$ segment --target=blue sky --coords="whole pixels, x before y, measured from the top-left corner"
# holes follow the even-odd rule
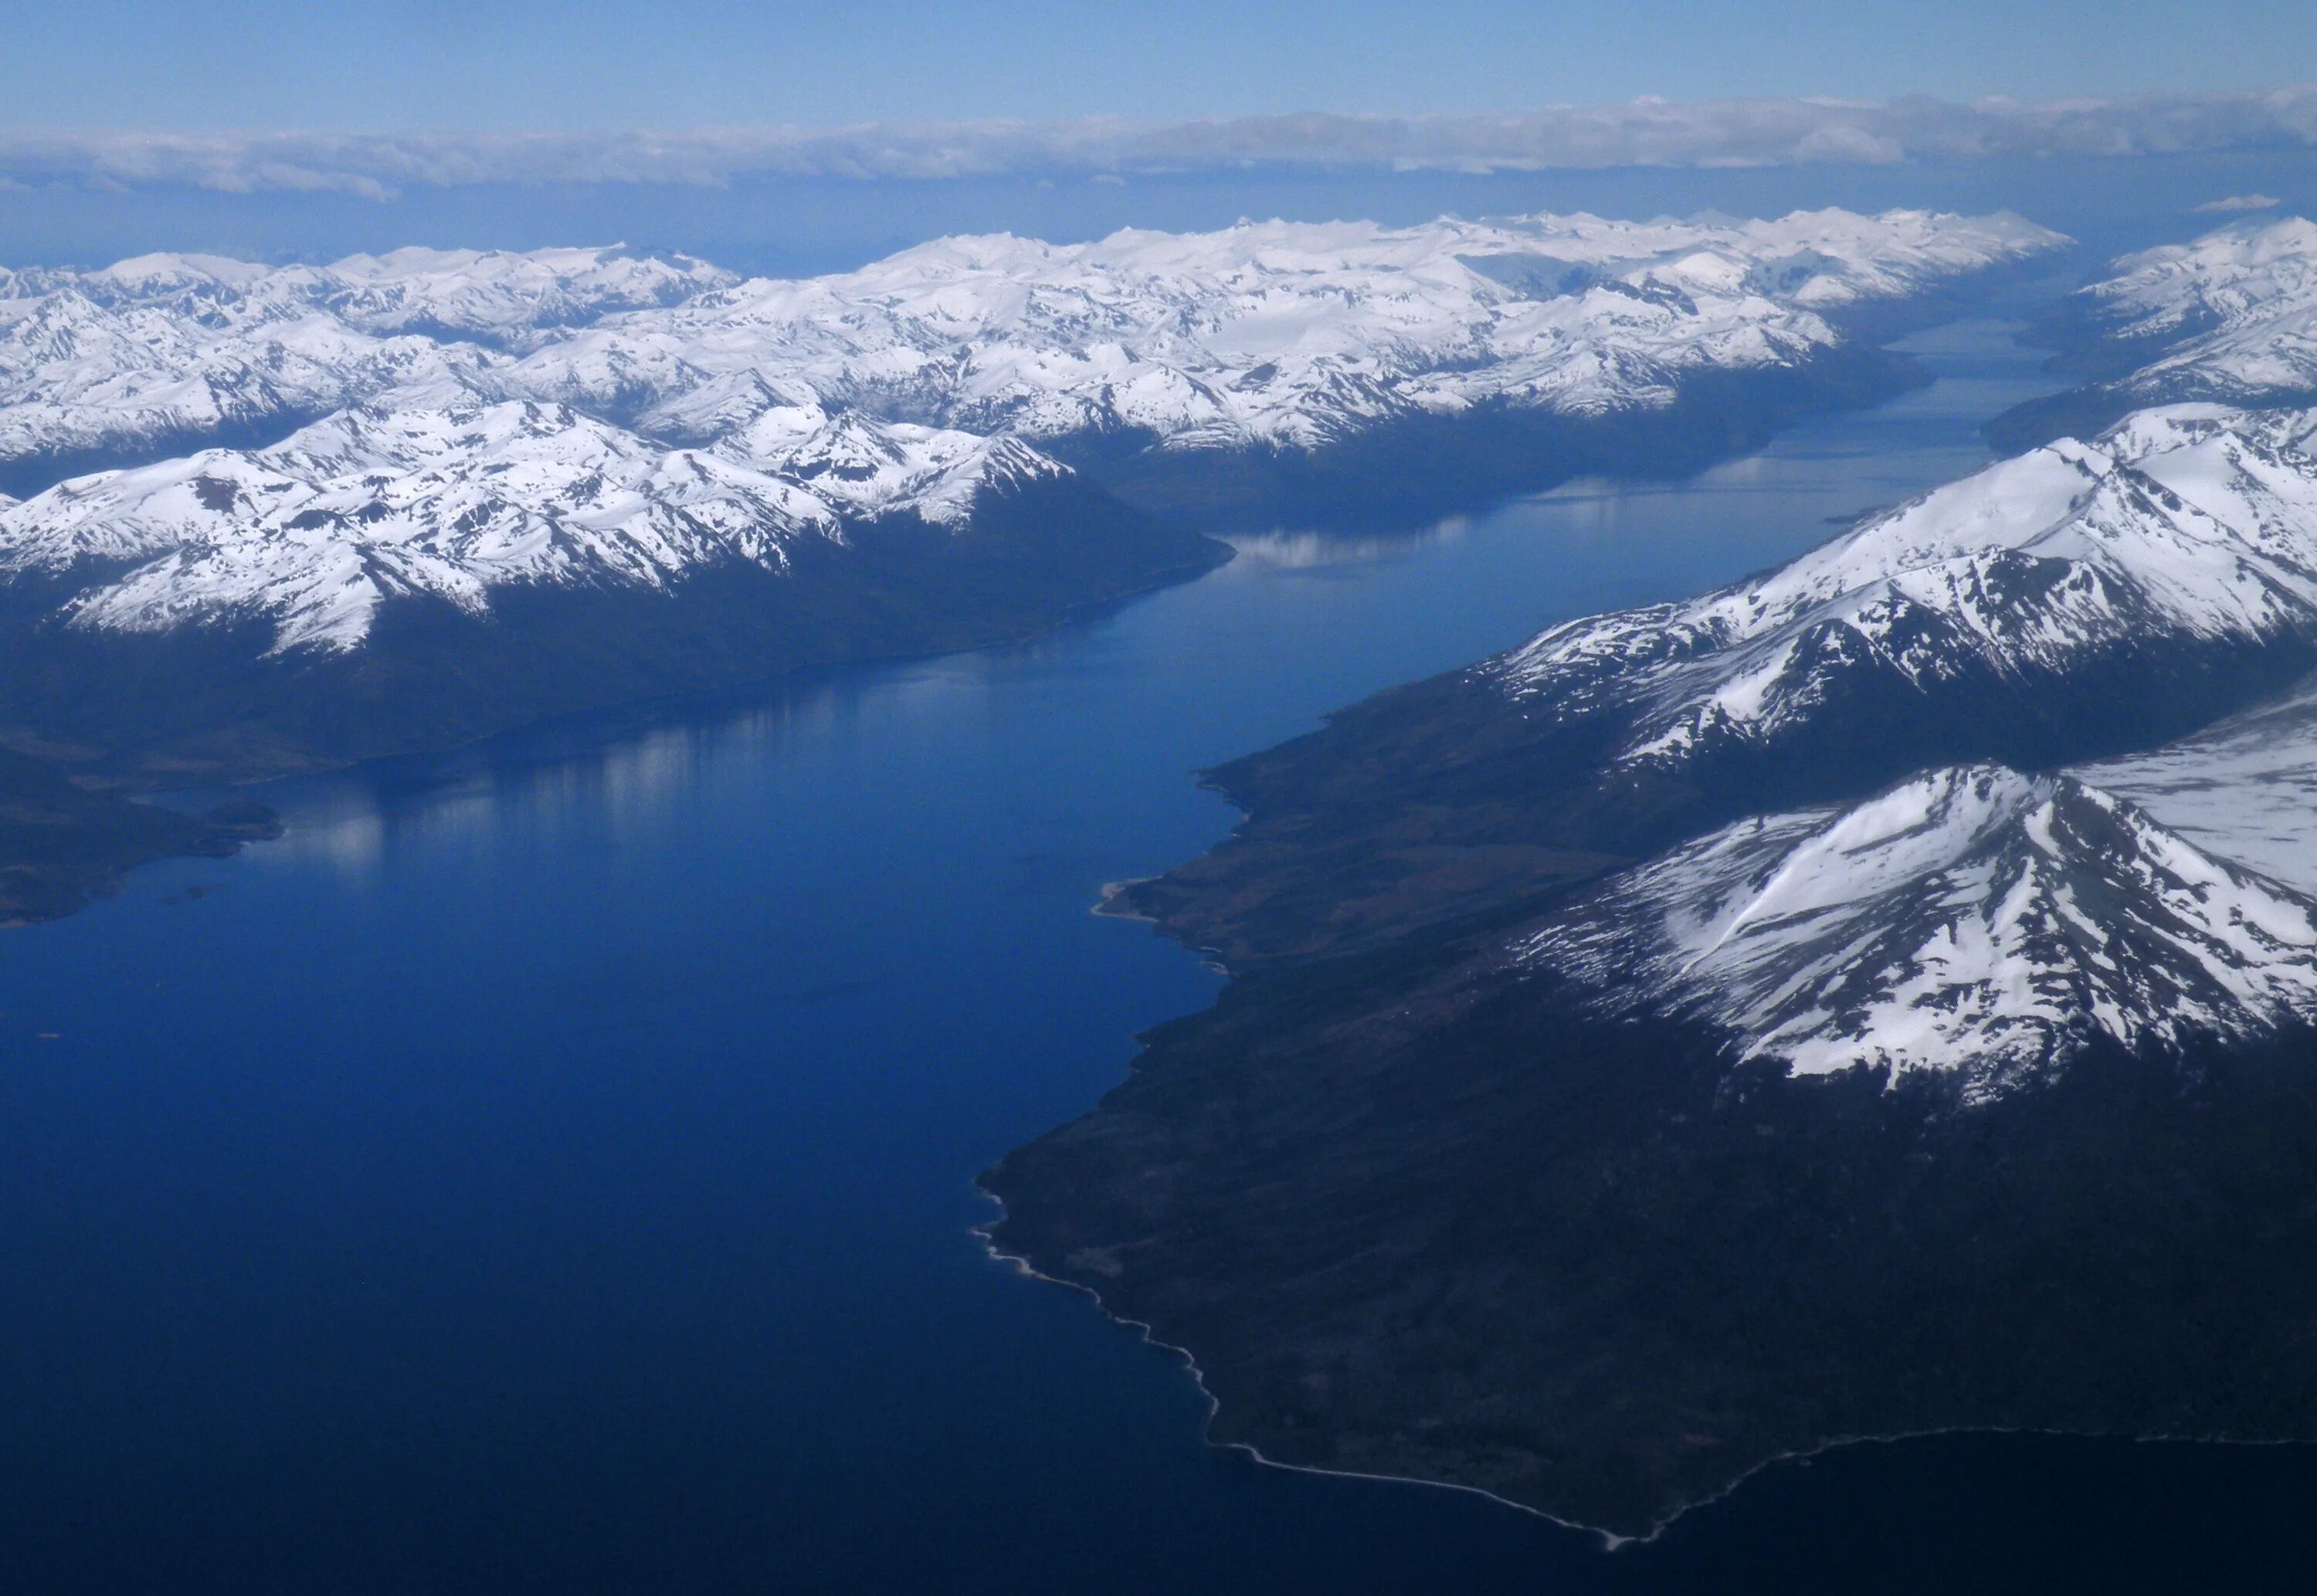
[[[1910,4],[1857,0],[1761,0],[1747,5],[1686,0],[1565,3],[1167,0],[1128,6],[942,0],[863,0],[832,7],[695,0],[376,0],[360,6],[291,0],[12,0],[0,38],[4,128],[572,129],[971,118],[1198,117],[1309,110],[1401,112],[1512,111],[1553,103],[1811,94],[2034,97],[2218,90],[2317,80],[2317,6],[2305,0],[1964,0]]]

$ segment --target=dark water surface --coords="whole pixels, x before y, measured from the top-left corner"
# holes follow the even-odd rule
[[[1820,541],[1831,519],[1891,502],[1978,463],[1974,423],[2044,385],[1999,325],[1976,323],[1918,339],[1943,380],[1874,414],[1826,422],[1677,488],[1566,491],[1397,544],[1265,539],[1230,567],[1028,646],[846,675],[719,705],[541,729],[461,753],[273,787],[290,834],[233,860],[171,863],[72,920],[0,937],[0,1592],[1280,1592],[2301,1588],[2317,1467],[2310,1453],[1974,1437],[1857,1449],[1770,1471],[1647,1547],[1620,1551],[1469,1494],[1272,1471],[1200,1444],[1203,1403],[1176,1361],[1102,1319],[1087,1300],[993,1265],[968,1233],[989,1212],[969,1182],[997,1155],[1089,1105],[1125,1069],[1136,1030],[1210,1001],[1217,978],[1142,928],[1087,914],[1100,885],[1191,857],[1230,823],[1188,771],[1298,732],[1332,706],[1514,642],[1552,618],[1702,588]]]

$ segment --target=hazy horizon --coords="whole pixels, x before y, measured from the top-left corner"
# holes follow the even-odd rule
[[[380,200],[343,192],[236,192],[183,187],[127,191],[69,186],[0,190],[0,266],[94,265],[158,250],[210,253],[272,262],[318,261],[407,245],[523,248],[608,244],[693,254],[743,272],[796,276],[845,270],[936,236],[1000,230],[1072,243],[1130,226],[1187,231],[1225,227],[1241,218],[1311,221],[1359,218],[1402,226],[1445,214],[1476,216],[1590,210],[1611,216],[1776,215],[1794,209],[1924,207],[1978,213],[2008,208],[2076,236],[2092,256],[2195,235],[2233,219],[2317,210],[2317,169],[2292,152],[2249,151],[2156,156],[1804,165],[1741,169],[1646,168],[1477,174],[1288,170],[1146,174],[1114,183],[1010,175],[944,179],[757,178],[715,186],[666,183],[497,183],[417,187]],[[2240,213],[2209,209],[2249,194],[2277,201],[2275,208]]]

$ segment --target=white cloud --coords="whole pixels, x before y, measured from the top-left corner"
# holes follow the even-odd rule
[[[2260,211],[2277,208],[2281,201],[2273,196],[2255,193],[2226,197],[2196,206],[2193,210],[2199,214],[2227,214]]]
[[[225,191],[316,190],[378,196],[411,187],[499,182],[717,184],[757,176],[943,179],[1010,174],[1081,176],[1240,169],[1254,165],[1464,171],[1651,166],[1738,166],[2069,155],[2120,155],[2317,147],[2317,85],[2254,93],[2045,102],[1758,100],[1677,104],[1650,98],[1612,106],[1554,107],[1516,116],[1406,118],[1308,114],[1165,123],[1111,118],[1078,121],[873,124],[828,129],[761,127],[603,133],[0,133],[0,183],[108,188],[190,186]]]

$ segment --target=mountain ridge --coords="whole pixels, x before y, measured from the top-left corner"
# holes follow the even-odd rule
[[[1488,663],[1400,688],[1337,713],[1325,729],[1215,769],[1206,778],[1249,815],[1230,839],[1196,862],[1124,890],[1113,901],[1237,965],[1385,933],[1426,902],[1507,901],[1648,856],[1732,819],[1866,796],[1928,765],[1990,760],[2035,771],[2164,744],[2288,686],[2317,664],[2317,458],[2304,451],[2311,416],[2189,406],[2142,413],[2092,445],[2066,441],[1990,467],[1869,520],[1773,573],[1694,600],[1568,621]]]
[[[1388,229],[1364,223],[1253,224],[1203,236],[1125,232],[1076,246],[1000,236],[938,239],[850,273],[792,281],[737,279],[701,262],[606,250],[402,251],[318,267],[264,268],[210,256],[148,256],[94,272],[0,272],[0,488],[46,487],[40,462],[139,454],[237,426],[259,445],[334,408],[413,385],[573,404],[611,422],[685,444],[722,435],[766,404],[811,403],[895,421],[1046,440],[1148,431],[1161,449],[1311,451],[1392,417],[1452,414],[1495,397],[1520,408],[1590,415],[1663,406],[1696,373],[1808,365],[1843,341],[1829,319],[1943,291],[1975,274],[2050,253],[2065,240],[2016,218],[1825,211],[1746,224],[1614,223],[1585,216]]]
[[[2040,339],[2057,349],[2053,369],[2082,372],[2090,379],[2075,388],[2025,403],[1990,421],[1986,433],[1999,451],[2013,452],[2067,433],[2085,435],[2103,431],[2132,410],[2187,401],[2268,408],[2317,404],[2317,224],[2299,216],[2222,227],[2187,244],[2161,246],[2121,257],[2106,276],[2078,290],[2043,319]]]
[[[220,778],[264,772],[488,729],[485,658],[517,674],[501,721],[585,706],[587,691],[552,681],[550,613],[568,618],[575,682],[594,673],[598,700],[733,684],[811,664],[995,640],[1222,558],[1210,526],[1334,504],[1394,520],[1589,469],[1677,470],[1756,441],[1793,414],[1890,392],[1903,365],[1846,335],[1841,317],[1916,312],[1981,274],[2044,257],[2064,241],[2017,218],[1820,211],[1761,222],[1624,223],[1582,216],[1418,225],[1250,223],[1213,234],[1124,233],[1078,245],[996,236],[940,239],[850,273],[799,281],[743,281],[697,260],[605,249],[484,252],[416,249],[289,268],[171,254],[0,277],[0,461],[19,472],[107,445],[146,455],[207,432],[209,448],[50,482],[0,507],[0,611],[13,666],[0,685],[0,720],[52,745],[95,745],[108,779],[180,766]],[[422,680],[446,700],[428,709],[390,700]],[[668,617],[666,602],[696,605],[714,626]],[[335,715],[318,695],[327,682],[350,695]]]

